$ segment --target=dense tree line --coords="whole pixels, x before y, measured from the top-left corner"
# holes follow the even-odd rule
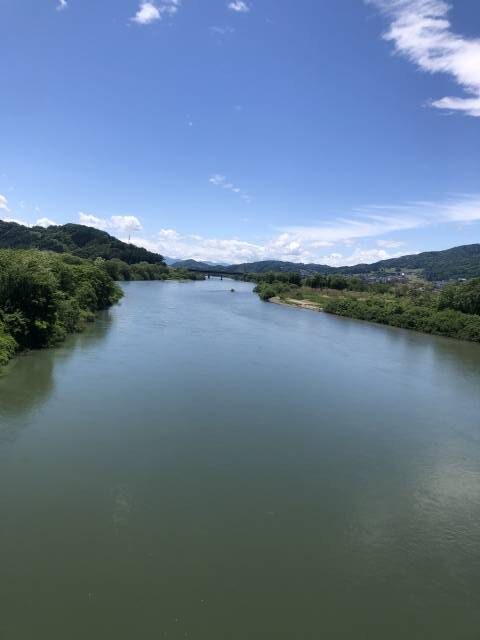
[[[307,287],[315,290],[320,289],[331,289],[339,291],[348,291],[384,293],[389,290],[389,286],[382,284],[370,284],[359,278],[353,277],[349,277],[339,274],[329,275],[317,274],[303,278],[296,272],[284,273],[266,272],[268,273],[250,274],[244,279],[258,283],[254,290],[264,300],[281,295],[285,293],[301,286]]]
[[[141,262],[134,264],[129,264],[117,258],[108,260],[104,260],[97,258],[96,263],[104,268],[113,280],[118,281],[151,280],[166,280],[169,276],[169,268],[164,264],[151,264],[147,262]]]
[[[335,314],[428,333],[447,336],[470,341],[480,342],[480,316],[461,312],[446,308],[442,310],[433,306],[426,306],[415,304],[410,300],[406,299],[391,300],[380,297],[373,297],[366,300],[339,298],[330,300],[323,309],[327,312]]]
[[[64,339],[67,334],[79,330],[85,322],[92,319],[97,311],[107,308],[121,298],[122,291],[102,266],[69,254],[58,254],[33,250],[4,250],[0,251],[0,364],[5,364],[17,350],[45,347]]]
[[[107,260],[112,259],[118,259],[129,264],[144,263],[165,265],[164,260],[162,256],[131,244],[123,242],[104,231],[91,227],[76,224],[54,225],[47,228],[39,227],[27,227],[16,223],[0,221],[0,248],[7,248],[24,249],[33,248],[60,253],[70,253],[79,257],[93,259],[100,257]]]
[[[130,264],[118,259],[104,260],[98,257],[95,261],[95,263],[105,269],[112,279],[116,281],[147,281],[172,279],[185,280],[203,280],[205,276],[199,273],[193,273],[187,269],[183,268],[168,267],[164,264],[152,264],[145,262]]]

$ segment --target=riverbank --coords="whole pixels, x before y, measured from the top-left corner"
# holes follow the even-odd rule
[[[293,306],[299,308],[320,312],[324,311],[323,307],[313,302],[291,298],[282,298],[275,296],[267,300],[272,303],[285,306]]]
[[[298,274],[280,274],[268,273],[255,276],[257,284],[255,291],[263,300],[279,304],[328,313],[421,332],[428,334],[451,337],[472,342],[480,342],[480,279],[459,283],[453,283],[439,292],[432,287],[428,282],[422,281],[390,285],[386,284],[369,284],[357,278],[320,276],[309,278],[299,279]]]

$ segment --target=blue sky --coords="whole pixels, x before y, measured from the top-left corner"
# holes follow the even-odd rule
[[[238,262],[272,258],[339,265],[373,261],[394,255],[480,242],[480,4],[475,0],[329,0],[151,0],[0,0],[0,217],[35,224],[79,222],[87,223],[173,257]]]

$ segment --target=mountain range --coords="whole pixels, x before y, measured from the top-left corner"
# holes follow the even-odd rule
[[[221,265],[214,265],[217,270],[232,274],[239,273],[292,272],[298,272],[302,275],[308,276],[316,273],[327,274],[339,273],[353,275],[377,274],[381,272],[389,272],[417,271],[418,275],[430,280],[446,280],[458,278],[480,277],[480,244],[471,244],[440,251],[431,251],[384,260],[371,264],[359,264],[354,266],[334,267],[326,265],[312,263],[306,264],[273,260],[269,260],[225,266]],[[212,265],[192,260],[175,262],[176,266],[199,270],[212,268]]]
[[[340,267],[312,263],[308,264],[271,260],[229,265],[191,260],[182,260],[166,259],[161,255],[119,240],[106,232],[95,228],[76,224],[55,225],[45,228],[36,226],[30,227],[0,220],[0,248],[34,248],[62,253],[68,252],[80,257],[93,259],[99,257],[106,259],[117,258],[129,264],[144,262],[155,264],[173,263],[173,266],[196,270],[207,270],[214,269],[229,274],[243,273],[286,272],[297,272],[303,275],[339,273],[353,275],[377,274],[384,272],[393,272],[412,271],[429,280],[446,280],[460,278],[480,277],[480,244],[464,245],[441,251],[431,251],[384,260],[371,264]]]

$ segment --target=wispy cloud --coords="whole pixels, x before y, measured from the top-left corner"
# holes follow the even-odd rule
[[[131,20],[140,25],[146,25],[161,19],[165,16],[171,16],[178,12],[181,5],[181,0],[161,0],[158,2],[142,1],[140,4],[136,14]]]
[[[2,210],[8,212],[10,211],[8,204],[8,199],[4,196],[0,194],[0,211]]]
[[[135,242],[152,250],[175,257],[235,263],[269,259],[276,259],[307,263],[312,262],[328,264],[334,266],[373,262],[406,253],[402,240],[391,239],[391,234],[416,229],[433,227],[439,224],[466,224],[480,221],[480,195],[460,197],[442,202],[415,202],[397,206],[372,206],[356,210],[347,217],[335,218],[319,225],[303,226],[290,226],[277,229],[275,234],[262,240],[249,241],[239,238],[211,238],[193,234],[183,234],[173,229],[164,229],[151,238],[136,238]],[[345,250],[354,244],[350,251]]]
[[[468,38],[454,32],[448,17],[451,5],[443,0],[366,0],[369,4],[374,4],[386,15],[390,22],[389,30],[383,36],[388,41],[393,42],[396,52],[406,57],[424,71],[431,73],[446,73],[452,76],[460,87],[465,91],[467,97],[447,96],[432,101],[431,105],[439,109],[462,112],[471,116],[480,117],[480,39]]]
[[[480,222],[480,194],[455,196],[441,201],[419,201],[396,205],[372,205],[359,208],[344,216],[333,217],[319,224],[286,226],[276,229],[266,237],[250,239],[239,237],[220,238],[190,233],[183,233],[171,228],[162,229],[154,235],[136,235],[134,243],[165,255],[183,258],[234,263],[273,259],[307,263],[314,262],[336,266],[372,262],[407,253],[402,237],[395,234],[418,229],[432,229],[440,225],[464,226]],[[89,213],[80,212],[79,223],[102,229],[127,240],[129,233],[142,231],[142,225],[138,217],[130,215],[102,217]],[[210,178],[211,185],[233,191],[237,188],[223,176],[215,175]],[[0,209],[7,214],[10,210],[7,198],[0,196]],[[34,224],[45,226],[53,224],[53,220],[41,217]],[[5,219],[32,226],[29,222],[13,217]]]
[[[220,188],[230,191],[240,196],[247,204],[251,203],[251,197],[241,189],[227,179],[224,175],[218,174],[214,174],[209,178],[209,182],[213,185]]]
[[[235,12],[240,13],[246,13],[250,12],[251,8],[250,4],[242,0],[235,0],[233,1],[228,3],[228,9]]]
[[[57,11],[61,11],[66,9],[68,8],[68,4],[67,0],[58,0],[58,3],[56,7]]]
[[[377,240],[377,246],[381,248],[398,248],[404,245],[405,244],[403,241],[399,241],[384,239],[380,240]]]
[[[108,218],[101,218],[94,215],[82,212],[79,212],[79,220],[80,224],[97,228],[101,230],[110,230],[124,233],[142,230],[142,225],[139,219],[135,216],[130,215],[120,216],[112,216]]]
[[[235,32],[234,28],[228,25],[223,27],[217,26],[211,26],[210,29],[210,33],[215,36],[223,37],[231,35]]]
[[[163,229],[153,238],[135,238],[135,243],[152,251],[179,258],[189,258],[198,260],[225,263],[240,263],[271,259],[276,259],[303,263],[317,262],[334,266],[349,265],[372,262],[400,255],[398,252],[390,253],[386,250],[375,247],[368,249],[356,248],[352,253],[346,254],[338,252],[333,252],[328,254],[310,251],[304,246],[297,246],[292,243],[288,246],[282,246],[274,239],[263,243],[246,241],[238,238],[210,238],[194,234],[182,234],[173,229]]]

